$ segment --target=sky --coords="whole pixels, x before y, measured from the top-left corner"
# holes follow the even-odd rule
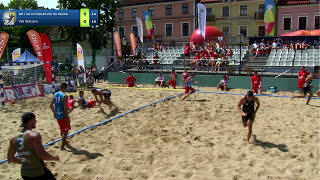
[[[57,1],[59,0],[37,0],[38,7],[39,6],[44,6],[46,8],[50,8],[48,9],[54,8],[55,10],[57,5],[58,5]],[[8,3],[11,1],[9,0],[1,0],[1,1],[5,6],[9,4]]]

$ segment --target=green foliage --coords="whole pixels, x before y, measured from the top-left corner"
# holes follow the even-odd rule
[[[112,32],[115,25],[115,17],[114,15],[118,7],[120,7],[120,1],[116,0],[77,0],[79,1],[73,0],[57,0],[60,5],[60,9],[79,9],[83,8],[96,9],[98,10],[98,17],[99,25],[96,27],[85,28],[77,27],[60,27],[59,30],[60,34],[60,38],[70,40],[74,48],[77,42],[85,41],[86,40],[89,44],[92,49],[92,53],[93,59],[92,64],[95,64],[95,58],[96,50],[100,50],[102,47],[106,47],[108,38],[107,36],[108,32]]]

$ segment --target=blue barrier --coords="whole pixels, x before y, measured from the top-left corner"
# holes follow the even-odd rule
[[[167,100],[169,100],[181,95],[185,93],[180,93],[180,94],[172,96],[166,98],[152,103],[138,108],[132,110],[117,116],[107,120],[91,126],[84,128],[69,135],[68,134],[68,138],[69,138],[80,133],[98,126],[100,126],[109,122],[113,121],[115,119],[122,117],[126,115],[134,112],[139,110],[153,105],[158,103],[163,102]],[[51,142],[44,145],[42,146],[45,147],[50,146],[62,140],[61,138]],[[0,161],[0,164],[2,164],[8,161],[7,159]],[[15,156],[18,157],[18,156],[19,155]]]

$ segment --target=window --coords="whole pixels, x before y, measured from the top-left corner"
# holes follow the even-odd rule
[[[169,37],[173,36],[173,25],[171,24],[166,24],[166,28],[165,31],[166,37]]]
[[[307,28],[307,17],[299,17],[299,30],[306,30]]]
[[[263,26],[258,26],[258,36],[265,36],[265,27]]]
[[[132,33],[136,36],[134,37],[138,37],[138,27],[136,26],[132,26]]]
[[[166,5],[166,15],[172,15],[172,5]]]
[[[222,31],[225,37],[229,37],[229,27],[222,27]]]
[[[182,4],[182,14],[189,14],[189,4]]]
[[[314,29],[320,29],[320,16],[315,16],[315,22]]]
[[[264,13],[265,9],[265,4],[259,4],[258,9],[258,13]]]
[[[119,10],[118,15],[119,20],[120,19],[124,19],[124,11],[123,10]]]
[[[149,14],[152,16],[154,16],[154,8],[153,7],[149,7],[148,10]]]
[[[182,23],[182,36],[189,36],[189,23]]]
[[[212,8],[206,8],[207,16],[213,16],[213,13]]]
[[[247,5],[241,5],[240,8],[240,16],[248,16],[248,12]]]
[[[136,8],[132,9],[132,18],[133,18],[137,17],[137,13],[138,13]]]
[[[125,35],[125,27],[121,26],[120,28],[119,26],[119,34],[122,39]]]
[[[291,17],[285,17],[283,21],[283,30],[291,30]]]
[[[257,13],[256,17],[257,15],[256,20],[263,20],[264,18],[264,16],[265,4],[259,4],[258,9],[258,15]]]
[[[222,7],[222,17],[229,17],[229,6],[224,6],[226,7]]]
[[[240,33],[244,36],[242,37],[247,37],[247,26],[240,26]]]

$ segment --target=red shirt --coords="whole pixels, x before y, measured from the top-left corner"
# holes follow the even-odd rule
[[[186,49],[184,53],[186,54],[190,54],[191,50],[192,50],[190,46],[186,46]]]
[[[68,99],[68,103],[67,106],[71,108],[75,108],[74,107],[75,100],[73,99]]]
[[[261,83],[261,76],[259,75],[256,76],[255,74],[254,77],[253,75],[251,81],[253,85],[260,85]]]
[[[129,76],[126,78],[126,82],[130,85],[134,85],[136,81],[136,78],[133,76]]]
[[[186,72],[185,71],[182,75],[182,77],[185,81],[189,76],[190,75]]]
[[[201,54],[197,54],[194,58],[195,59],[201,59],[202,57],[202,55]]]
[[[299,81],[301,79],[305,80],[306,79],[309,74],[310,76],[310,73],[309,72],[305,70],[301,70],[299,73]]]

